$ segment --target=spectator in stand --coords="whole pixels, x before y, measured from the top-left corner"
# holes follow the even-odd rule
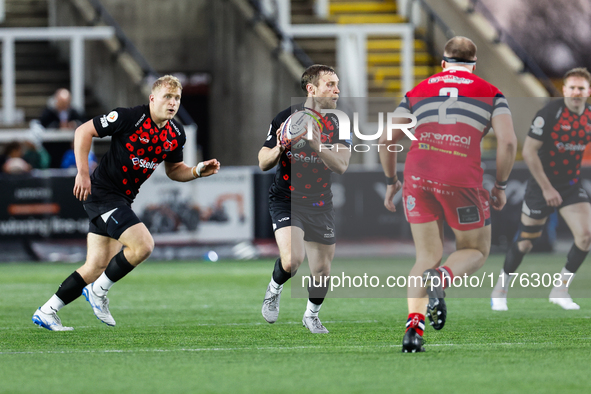
[[[48,105],[43,112],[39,120],[43,128],[66,129],[74,130],[85,121],[84,117],[78,111],[71,107],[71,93],[65,88],[58,89],[50,100]]]
[[[75,109],[71,107],[71,94],[66,88],[59,88],[48,101],[48,105],[44,110],[40,118],[33,123],[42,125],[42,130],[48,129],[69,130],[73,131],[79,126],[86,121],[85,117]],[[58,141],[44,144],[51,159],[50,164],[50,168],[60,168],[61,164],[61,160],[64,155],[71,147],[71,141]]]
[[[51,156],[43,146],[40,141],[35,140],[31,139],[23,142],[24,152],[22,157],[26,162],[30,164],[32,168],[39,169],[44,169],[49,168],[51,160]]]
[[[74,149],[74,144],[72,141],[72,148],[65,152],[62,158],[61,164],[61,168],[76,168],[75,154]],[[93,172],[97,165],[98,165],[98,161],[96,155],[91,150],[88,157],[89,167],[90,172]]]
[[[23,148],[20,142],[14,141],[8,144],[7,144],[4,151],[4,155],[0,159],[0,164],[3,172],[9,174],[19,174],[29,172],[31,169],[31,165],[26,162],[23,158]]]

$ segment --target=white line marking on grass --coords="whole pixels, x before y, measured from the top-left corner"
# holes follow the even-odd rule
[[[262,326],[269,325],[269,323],[257,322],[246,322],[242,323],[194,323],[172,324],[176,327],[181,326],[185,327],[188,326],[219,326],[217,327],[226,326]],[[347,324],[369,324],[378,323],[381,321],[375,320],[361,320],[355,321],[333,320],[327,320],[323,323],[336,324],[344,323]],[[274,326],[283,325],[287,325],[302,324],[301,321],[287,321],[283,322],[280,322],[273,324]],[[84,329],[104,327],[104,325],[99,324],[95,326],[75,326],[75,329]],[[0,327],[0,330],[22,330],[23,327],[16,327]],[[171,326],[166,324],[160,324],[156,325],[142,325],[142,327],[166,327]],[[126,327],[132,327],[131,325]]]
[[[214,352],[237,351],[250,351],[254,350],[261,351],[285,351],[313,349],[324,349],[328,346],[312,345],[307,346],[288,346],[276,347],[268,346],[264,347],[258,346],[251,347],[205,348],[189,348],[167,349],[131,349],[127,350],[117,349],[93,350],[44,351],[30,351],[0,352],[0,355],[35,354],[58,354],[101,353],[154,353],[177,352]],[[427,344],[426,347],[442,347],[446,346],[461,347],[505,346],[526,345],[550,345],[554,342],[539,342],[525,343],[521,342],[513,343],[485,343],[459,344],[449,343]],[[389,345],[352,345],[330,346],[331,349],[368,349],[391,348],[400,348],[399,344],[393,344]]]

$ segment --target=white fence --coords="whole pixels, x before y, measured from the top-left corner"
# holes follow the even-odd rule
[[[37,41],[70,40],[70,63],[72,106],[79,110],[84,110],[84,40],[106,39],[114,36],[115,30],[111,27],[50,27],[48,28],[0,28],[0,39],[2,43],[2,123],[6,125],[14,125],[18,119],[15,96],[15,41]]]

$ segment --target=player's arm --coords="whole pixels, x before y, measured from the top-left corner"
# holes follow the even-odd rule
[[[491,190],[492,198],[492,207],[497,210],[501,210],[506,203],[506,197],[504,189],[514,164],[517,148],[517,139],[515,134],[511,115],[506,113],[495,115],[492,119],[492,126],[497,139],[496,168],[497,166],[495,187]]]
[[[317,152],[318,156],[329,169],[334,172],[338,174],[343,174],[348,167],[351,155],[349,147],[341,143],[337,143],[332,145],[319,145]]]
[[[544,197],[548,206],[557,207],[562,203],[562,198],[557,190],[553,187],[544,171],[542,162],[539,157],[538,152],[543,145],[543,141],[538,140],[529,136],[527,136],[524,143],[523,152],[522,150],[523,157],[532,175],[542,190]]]
[[[166,174],[172,180],[180,182],[187,182],[195,179],[209,176],[215,174],[217,174],[220,168],[220,163],[215,158],[207,161],[201,162],[196,166],[188,166],[183,162],[172,163],[164,161]]]
[[[396,210],[393,199],[396,194],[402,187],[401,183],[398,179],[397,174],[397,152],[392,152],[387,149],[387,145],[396,144],[404,137],[404,132],[399,129],[394,129],[392,135],[392,140],[387,139],[387,133],[382,133],[378,142],[380,148],[379,151],[379,156],[382,167],[387,180],[387,187],[384,201],[384,205],[390,212],[395,212]],[[406,118],[394,118],[392,123],[400,124],[407,123],[408,119]]]
[[[78,127],[75,132],[74,143],[74,149],[76,165],[78,172],[75,179],[75,183],[73,193],[76,198],[81,201],[85,201],[91,192],[91,183],[90,179],[88,158],[92,143],[92,139],[99,136],[91,119]]]
[[[279,161],[280,158],[285,149],[280,143],[280,135],[281,125],[276,131],[276,145],[272,148],[266,147],[268,146],[263,146],[259,152],[258,156],[259,166],[262,171],[267,171],[275,167]]]
[[[323,144],[321,141],[321,132],[318,127],[314,127],[311,139],[304,137],[308,142],[310,146],[318,155],[318,156],[331,171],[342,175],[348,167],[351,154],[349,147],[344,144],[337,141],[335,144]]]

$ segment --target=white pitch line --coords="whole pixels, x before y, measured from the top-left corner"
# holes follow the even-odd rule
[[[311,345],[309,346],[273,347],[261,347],[257,346],[253,347],[211,348],[190,348],[168,349],[131,349],[127,350],[117,349],[93,350],[44,351],[0,352],[0,355],[35,354],[60,354],[107,353],[140,353],[138,352],[151,353],[180,352],[212,352],[235,351],[250,351],[254,350],[261,351],[285,351],[313,349],[325,349],[327,346]],[[545,342],[525,343],[521,342],[511,343],[503,342],[505,343],[479,343],[465,344],[443,343],[426,344],[426,348],[433,347],[442,347],[446,346],[463,347],[504,346],[529,345],[535,346],[553,344],[553,342]],[[331,349],[368,349],[391,348],[399,348],[400,344],[393,344],[389,345],[353,345],[331,346]]]
[[[244,323],[196,323],[174,324],[178,327],[199,326],[252,326],[269,325],[269,323],[257,322],[246,322]],[[333,324],[340,324],[344,323],[353,324],[368,324],[379,323],[379,320],[364,320],[354,321],[332,320],[325,320],[324,323]],[[281,325],[286,325],[301,324],[301,321],[288,321],[284,322],[273,323],[274,326]],[[22,330],[23,327],[0,327],[0,330]],[[99,324],[95,326],[76,326],[75,329],[88,328],[92,328],[103,327]],[[160,324],[158,325],[142,325],[142,327],[168,327],[169,325]]]

